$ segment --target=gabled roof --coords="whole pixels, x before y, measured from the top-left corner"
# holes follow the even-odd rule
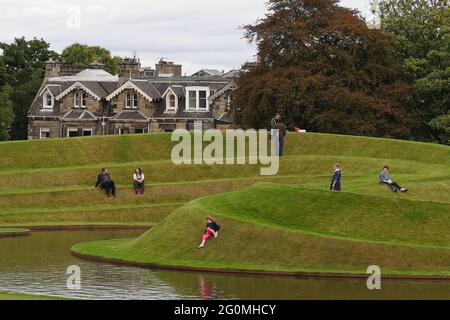
[[[143,113],[137,110],[123,110],[116,115],[110,120],[115,121],[126,121],[130,120],[140,122],[140,121],[145,122],[149,120]]]
[[[235,89],[236,87],[235,83],[232,81],[231,81],[221,88],[219,89],[213,94],[208,98],[210,104],[211,103],[222,95],[228,91],[231,91]]]
[[[56,97],[59,93],[60,95],[61,89],[61,85],[57,84],[47,84],[40,93],[39,96],[42,96],[46,91],[50,92],[53,97]]]
[[[149,101],[157,100],[162,98],[161,94],[158,91],[151,83],[146,80],[132,80],[130,79],[106,97],[106,100],[109,101],[113,99],[123,91],[128,89],[132,89],[136,91],[146,99]]]
[[[57,96],[56,95],[56,100],[60,100],[61,99],[74,90],[78,90],[81,89],[85,91],[97,100],[101,101],[100,100],[107,95],[107,93],[101,85],[97,82],[83,82],[77,81],[69,87],[63,91]]]
[[[163,99],[169,92],[171,92],[175,95],[179,97],[185,97],[185,92],[183,87],[181,86],[175,86],[169,85],[162,95]]]
[[[87,110],[72,110],[63,115],[61,119],[64,121],[76,120],[78,121],[82,120],[87,121],[94,121],[97,119],[92,113]]]

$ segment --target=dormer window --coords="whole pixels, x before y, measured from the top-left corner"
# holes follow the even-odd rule
[[[187,104],[186,109],[188,111],[207,111],[209,110],[209,106],[208,99],[210,95],[210,91],[209,87],[186,87]]]
[[[177,96],[171,93],[169,93],[166,97],[166,111],[170,112],[174,112],[176,111],[178,106],[177,107],[178,101]]]
[[[78,92],[74,94],[74,108],[86,108],[87,106],[87,94],[84,92]]]
[[[139,101],[139,97],[137,93],[132,93],[134,94],[129,93],[127,94],[126,95],[126,99],[125,108],[130,109],[137,109],[138,107]]]
[[[48,92],[44,94],[43,99],[43,108],[46,109],[53,109],[54,101],[54,99],[51,93],[49,92]]]

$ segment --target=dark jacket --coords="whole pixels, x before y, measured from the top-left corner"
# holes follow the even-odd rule
[[[109,181],[112,181],[111,178],[109,174],[104,175],[103,173],[102,173],[98,175],[96,184],[95,186],[96,188],[101,187],[102,184],[108,180],[105,179],[109,179]],[[107,178],[103,177],[106,176]]]
[[[220,226],[214,221],[210,223],[207,223],[206,229],[210,228],[216,232],[218,232],[220,230]]]
[[[285,137],[287,133],[287,128],[285,124],[281,122],[278,122],[275,127],[274,129],[278,129],[279,131],[279,137],[281,138],[285,138]]]

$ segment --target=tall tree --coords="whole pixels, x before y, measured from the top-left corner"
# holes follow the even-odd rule
[[[64,62],[68,64],[77,66],[86,67],[90,64],[95,61],[105,64],[105,70],[113,74],[118,74],[118,66],[122,59],[120,57],[112,56],[109,50],[102,48],[98,46],[90,46],[82,44],[76,43],[64,49],[60,57]]]
[[[380,0],[378,3],[381,21],[381,26],[383,30],[393,35],[394,43],[394,52],[401,61],[409,81],[417,87],[417,93],[413,102],[414,110],[419,114],[422,121],[422,130],[431,134],[441,143],[449,142],[442,135],[436,124],[443,121],[432,121],[437,118],[446,117],[450,109],[450,0]]]
[[[269,0],[268,5],[268,12],[265,17],[254,24],[245,26],[245,36],[251,42],[256,43],[258,51],[256,63],[247,64],[237,82],[238,87],[234,103],[238,108],[238,120],[243,126],[263,128],[268,126],[270,117],[277,111],[285,115],[288,126],[296,125],[310,130],[334,133],[396,137],[406,138],[410,136],[409,125],[409,114],[403,106],[412,88],[400,80],[399,67],[391,52],[392,45],[389,37],[379,30],[370,30],[356,11],[340,7],[337,0]]]
[[[9,132],[14,118],[13,107],[10,97],[13,91],[11,87],[7,85],[0,87],[0,141],[9,140],[10,137]]]
[[[23,38],[16,38],[13,43],[9,44],[5,43],[0,43],[0,47],[3,51],[2,59],[6,73],[4,80],[13,90],[9,96],[13,104],[14,120],[11,131],[11,138],[16,140],[27,139],[27,112],[43,80],[45,63],[51,56],[56,58],[57,54],[49,49],[49,44],[41,39],[27,40]]]

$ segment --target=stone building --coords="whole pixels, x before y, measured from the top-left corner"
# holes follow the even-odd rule
[[[232,126],[232,120],[230,108],[234,86],[232,79],[221,76],[199,77],[181,77],[181,66],[170,63],[159,63],[154,70],[150,68],[142,68],[138,59],[123,59],[118,75],[112,75],[105,71],[100,63],[95,63],[83,70],[67,66],[57,61],[48,61],[46,68],[46,77],[30,108],[28,115],[28,139],[38,139],[119,134],[139,134],[153,132],[170,132],[178,128],[192,129],[195,121],[202,121],[204,128],[218,127],[223,128]]]

